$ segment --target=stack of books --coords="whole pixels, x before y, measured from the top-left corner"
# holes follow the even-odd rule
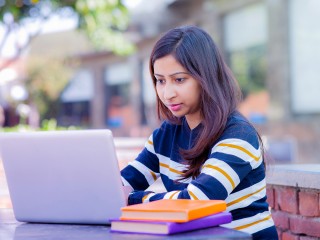
[[[216,226],[227,223],[232,222],[232,217],[230,213],[226,212],[226,205],[225,201],[219,200],[208,200],[170,199],[164,199],[147,203],[133,205],[124,207],[121,209],[122,213],[120,219],[111,219],[111,231],[116,232],[141,233],[167,235]]]

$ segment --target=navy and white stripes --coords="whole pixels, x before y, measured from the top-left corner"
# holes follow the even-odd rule
[[[185,118],[180,126],[164,122],[160,128],[154,131],[146,143],[144,149],[135,160],[122,170],[123,184],[131,186],[135,190],[129,197],[129,204],[153,201],[164,198],[205,199],[221,199],[226,201],[228,210],[233,214],[233,222],[223,226],[248,232],[258,237],[260,233],[267,234],[270,239],[276,239],[276,231],[266,201],[266,192],[265,171],[258,137],[254,128],[239,113],[234,113],[229,118],[225,130],[217,142],[212,144],[211,152],[203,165],[199,176],[195,179],[179,180],[183,171],[187,166],[181,159],[178,149],[190,149],[202,127],[201,123],[196,129],[190,130]],[[168,192],[160,193],[144,192],[159,176]]]

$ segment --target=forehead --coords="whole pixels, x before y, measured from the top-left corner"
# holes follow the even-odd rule
[[[177,72],[187,72],[185,68],[176,60],[174,56],[170,55],[167,55],[167,56],[157,59],[154,64],[154,73],[163,75],[170,74]]]

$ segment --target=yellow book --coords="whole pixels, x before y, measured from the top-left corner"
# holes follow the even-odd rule
[[[154,220],[158,221],[181,222],[185,222],[218,213],[226,210],[226,205],[225,201],[221,200],[201,200],[179,199],[163,199],[161,200],[128,206],[121,208],[122,214],[120,218],[122,220]]]

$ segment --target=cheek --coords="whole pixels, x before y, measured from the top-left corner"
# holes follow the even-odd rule
[[[195,88],[196,90],[196,94],[198,99],[200,99],[200,98],[203,93],[203,92],[201,87],[198,83]]]
[[[188,93],[189,94],[193,94],[191,95],[195,97],[193,98],[199,98],[199,97],[201,93],[201,89],[199,85],[195,83],[191,84],[190,84],[186,90]]]
[[[156,91],[157,95],[161,100],[162,98],[162,91],[160,87],[156,87]]]
[[[201,96],[202,92],[199,86],[195,86],[193,94],[193,101],[199,105],[201,100]]]

